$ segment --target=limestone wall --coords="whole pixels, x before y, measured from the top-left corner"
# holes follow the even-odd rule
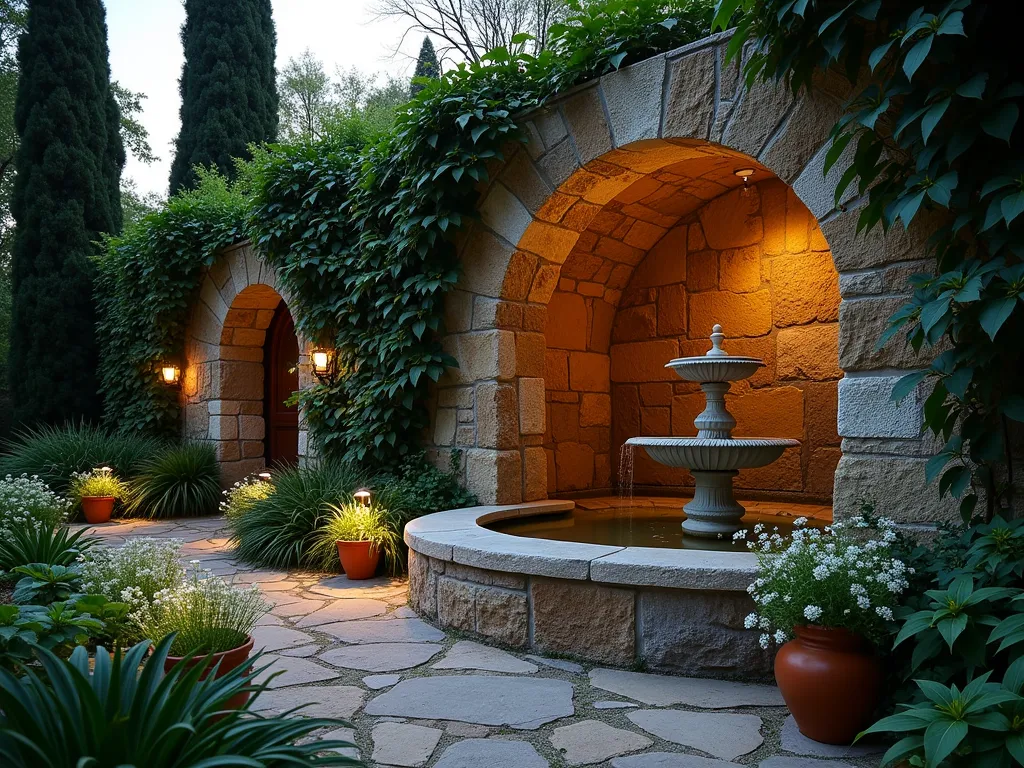
[[[186,332],[185,361],[182,378],[183,436],[189,439],[210,442],[214,446],[222,472],[222,480],[226,486],[264,468],[264,341],[276,308],[283,300],[274,270],[246,243],[226,249],[206,274]],[[306,345],[300,342],[299,386],[306,386],[311,382]],[[307,434],[300,421],[299,446],[300,461],[307,452]]]

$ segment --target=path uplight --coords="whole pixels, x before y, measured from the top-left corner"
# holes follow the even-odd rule
[[[354,498],[360,506],[369,507],[371,503],[371,492],[365,488],[359,488],[353,495]]]

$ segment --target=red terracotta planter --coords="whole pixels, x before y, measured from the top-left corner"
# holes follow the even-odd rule
[[[208,665],[199,679],[206,679],[215,666],[219,663],[216,678],[220,678],[232,670],[247,663],[254,644],[254,639],[250,636],[245,644],[230,650],[192,658],[185,663],[185,670],[190,669],[205,659],[210,658]],[[238,709],[245,705],[251,695],[247,692],[242,692],[228,699],[224,705],[224,709]],[[169,656],[165,659],[164,666],[165,674],[171,670],[175,665],[183,661],[184,657]]]
[[[340,541],[336,542],[342,567],[347,577],[352,580],[360,580],[372,578],[375,574],[380,558],[380,551],[371,541]]]
[[[775,675],[780,691],[802,734],[815,741],[837,745],[849,745],[858,733],[869,725],[880,698],[883,680],[882,664],[864,638],[846,630],[812,626],[794,627],[796,638],[780,647],[775,660]]]
[[[80,501],[83,514],[87,522],[91,524],[99,524],[109,522],[113,509],[115,501],[115,497],[111,496],[103,497],[82,497]]]

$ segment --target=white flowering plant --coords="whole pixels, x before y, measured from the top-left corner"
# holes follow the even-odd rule
[[[235,483],[229,489],[222,491],[225,498],[220,504],[220,511],[230,521],[242,516],[251,509],[254,504],[272,495],[275,489],[274,485],[268,480],[258,476],[249,476]]]
[[[151,604],[132,616],[142,637],[157,641],[172,633],[176,634],[170,649],[171,655],[184,656],[190,653],[202,654],[224,652],[244,645],[249,634],[261,617],[269,611],[270,607],[263,597],[257,585],[239,588],[201,568],[198,561],[193,561],[192,566],[183,582],[157,593]]]
[[[871,522],[861,519],[837,522],[822,529],[808,527],[804,518],[796,520],[791,538],[783,537],[776,528],[770,531],[761,526],[755,526],[756,541],[747,541],[747,546],[758,556],[758,576],[748,589],[758,609],[744,620],[746,628],[760,630],[762,647],[767,648],[773,641],[779,645],[789,640],[795,627],[809,625],[846,629],[876,643],[888,640],[900,596],[908,586],[907,576],[913,571],[891,552],[896,536],[894,522],[883,518]],[[742,530],[735,538],[746,538]]]
[[[8,474],[0,483],[0,538],[7,539],[11,530],[18,530],[47,528],[53,530],[66,521],[71,505],[68,500],[51,490],[38,476],[21,475],[16,477]]]
[[[178,558],[183,543],[182,539],[161,539],[142,537],[129,540],[120,547],[91,549],[80,557],[81,589],[87,594],[104,596],[107,600],[128,604],[130,615],[134,616],[148,607],[159,593],[181,583],[187,573]],[[124,623],[130,632],[135,626],[131,620]]]

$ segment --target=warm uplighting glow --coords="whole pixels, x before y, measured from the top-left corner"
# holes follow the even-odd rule
[[[315,347],[310,352],[310,357],[312,372],[322,383],[331,383],[334,378],[336,368],[335,363],[335,350],[324,347]]]
[[[745,181],[750,177],[754,175],[756,169],[749,168],[745,168],[734,171],[734,175],[741,177]]]
[[[109,474],[112,472],[112,468],[108,466],[104,466],[96,469],[93,471],[105,474]]]
[[[365,488],[361,488],[354,493],[353,495],[356,501],[362,506],[366,507],[370,506],[371,500],[371,494],[369,490]]]
[[[166,385],[171,386],[175,386],[179,384],[180,378],[180,369],[178,366],[170,364],[165,364],[161,366],[160,373],[162,382]]]

